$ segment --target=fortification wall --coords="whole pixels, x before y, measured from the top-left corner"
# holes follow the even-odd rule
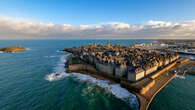
[[[69,71],[76,71],[83,70],[83,68],[84,68],[82,64],[75,64],[73,65],[69,65],[68,68]]]
[[[94,57],[93,56],[89,56],[89,62],[92,64],[94,64]]]
[[[186,60],[181,60],[180,63],[182,64],[190,61],[190,59],[184,59]]]
[[[142,86],[144,87],[140,90],[140,94],[144,94],[149,90],[151,90],[149,89],[155,85],[155,80],[151,80],[146,84],[148,85]]]
[[[116,67],[115,70],[115,76],[121,77],[125,75],[126,73],[127,75],[127,68],[125,67]]]
[[[85,65],[85,70],[93,72],[97,72],[96,68],[90,65]]]
[[[175,66],[176,62],[173,63],[162,69],[158,71],[153,75],[152,74],[151,78],[154,79],[159,76],[163,73],[165,72],[174,66]]]
[[[114,74],[114,67],[112,65],[106,64],[96,63],[96,69],[101,72],[105,73],[105,74],[113,76]]]
[[[69,65],[68,68],[69,71],[82,71],[82,70],[86,71],[97,72],[97,71],[93,66],[86,64],[72,64],[74,65]]]

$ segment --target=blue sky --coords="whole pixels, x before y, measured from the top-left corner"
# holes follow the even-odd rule
[[[89,39],[155,39],[195,39],[195,0],[0,0],[0,39]]]
[[[123,22],[131,24],[139,24],[145,22],[149,20],[172,21],[174,22],[191,20],[195,18],[195,0],[0,0],[0,16],[5,16],[18,18],[22,18],[33,19],[39,21],[45,22],[46,23],[51,22],[57,24],[70,24],[74,25],[89,24],[96,24],[104,22]]]

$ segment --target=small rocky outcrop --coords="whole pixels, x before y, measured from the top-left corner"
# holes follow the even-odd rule
[[[24,47],[18,46],[9,46],[1,48],[0,47],[0,51],[7,52],[5,53],[12,52],[18,52],[26,50]]]

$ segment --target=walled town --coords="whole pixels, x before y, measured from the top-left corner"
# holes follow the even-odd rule
[[[110,76],[115,76],[120,78],[124,78],[130,81],[137,81],[149,75],[160,68],[161,68],[171,63],[180,57],[175,53],[161,53],[157,51],[153,51],[148,49],[135,48],[131,46],[111,45],[109,41],[106,45],[94,44],[77,47],[72,48],[73,53],[77,53],[76,54],[81,60],[90,64],[94,66],[99,71]]]
[[[160,46],[165,43],[147,44],[137,44],[128,46],[116,45],[111,45],[110,42],[107,42],[107,45],[95,44],[86,45],[78,47],[68,48],[64,48],[66,49],[62,50],[67,52],[72,53],[65,58],[67,59],[66,66],[66,71],[69,73],[73,72],[92,75],[94,77],[111,81],[113,83],[119,83],[120,85],[136,95],[139,101],[139,110],[147,110],[150,104],[158,92],[164,88],[168,83],[175,78],[177,74],[183,75],[182,71],[186,71],[186,67],[189,65],[194,65],[190,59],[186,58],[180,58],[177,52],[163,51],[159,50],[150,48],[144,48],[150,46]],[[187,69],[190,71],[193,71],[192,67]]]

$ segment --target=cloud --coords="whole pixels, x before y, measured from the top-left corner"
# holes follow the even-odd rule
[[[160,21],[150,21],[143,23],[139,25],[131,25],[126,23],[118,22],[113,22],[103,23],[91,25],[86,25],[74,26],[70,24],[61,24],[61,25],[50,23],[45,23],[32,20],[22,19],[17,19],[2,17],[0,17],[0,39],[79,39],[89,39],[99,39],[134,39],[171,39],[169,38],[176,39],[195,39],[195,20],[184,22],[179,23]]]

